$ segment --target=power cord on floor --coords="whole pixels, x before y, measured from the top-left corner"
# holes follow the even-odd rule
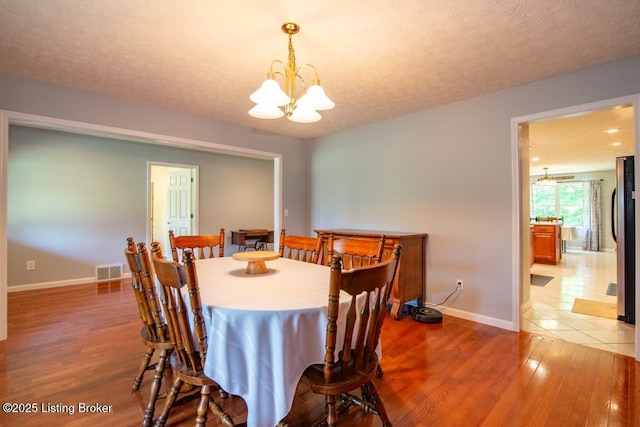
[[[411,307],[410,311],[411,317],[415,320],[424,323],[429,323],[433,324],[438,323],[442,323],[443,319],[442,313],[435,308],[446,303],[457,291],[461,290],[459,285],[456,285],[456,287],[442,302],[438,303],[431,303],[427,302],[420,306]]]
[[[437,307],[442,305],[446,303],[453,295],[457,293],[460,290],[457,285],[456,287],[442,302],[438,303],[433,303],[427,302],[423,303],[424,306],[431,307]]]

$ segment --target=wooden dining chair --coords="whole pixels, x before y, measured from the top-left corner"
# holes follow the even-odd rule
[[[218,249],[218,257],[224,257],[225,235],[224,228],[220,228],[220,235],[214,235],[210,234],[204,235],[195,235],[175,236],[173,230],[169,230],[169,241],[174,262],[180,262],[182,254],[186,249],[190,249],[197,259],[212,258],[214,257],[216,246]]]
[[[162,249],[159,242],[156,241],[151,243],[151,253],[152,257],[163,259],[164,259],[164,257]]]
[[[562,222],[564,218],[560,217],[543,217],[537,216],[539,217],[535,217],[535,221],[540,222]]]
[[[329,234],[327,245],[327,255],[325,258],[325,264],[330,265],[334,255],[341,255],[342,259],[343,267],[347,269],[379,263],[382,259],[384,251],[385,241],[385,237],[383,234],[380,239],[373,240],[357,239],[334,239],[332,234]]]
[[[334,255],[341,255],[343,268],[347,269],[376,264],[382,261],[386,238],[383,234],[379,239],[346,239],[342,238],[334,240],[333,234],[329,234],[327,245],[327,258],[330,263]],[[378,365],[377,372],[377,376],[382,377],[384,373],[382,367]]]
[[[385,427],[392,426],[373,381],[378,365],[377,349],[384,320],[387,316],[386,308],[397,269],[401,248],[397,244],[391,258],[376,264],[344,270],[340,256],[335,254],[332,259],[329,290],[328,321],[326,330],[324,363],[310,366],[303,372],[303,377],[309,384],[312,391],[326,396],[326,425],[332,427],[338,425],[338,413],[347,410],[353,404],[359,405],[365,412],[377,414]],[[350,296],[349,310],[339,311],[341,290]],[[357,297],[366,292],[364,303],[358,308]],[[339,324],[342,331],[342,342],[337,342]],[[360,397],[349,393],[358,389],[362,390]],[[338,397],[342,405],[337,407]]]
[[[155,404],[159,394],[166,364],[173,347],[168,331],[161,312],[161,304],[156,291],[154,279],[148,252],[144,243],[140,243],[136,246],[133,238],[129,237],[124,252],[131,273],[133,289],[143,326],[140,332],[141,338],[146,347],[146,351],[133,382],[132,389],[138,391],[145,371],[155,369],[154,378],[152,384],[148,403],[143,418],[143,426],[151,425],[155,409]],[[155,365],[151,365],[151,360],[156,350],[159,350],[159,359]]]
[[[191,250],[186,249],[183,254],[183,266],[174,261],[153,257],[153,262],[158,280],[164,289],[164,293],[167,300],[167,322],[171,339],[175,348],[170,357],[170,361],[173,372],[176,377],[167,397],[163,411],[156,420],[155,427],[165,426],[170,411],[185,383],[200,388],[200,400],[197,410],[195,422],[197,426],[205,426],[209,409],[218,417],[225,426],[235,426],[232,419],[213,399],[211,392],[215,390],[220,390],[221,394],[225,394],[215,381],[205,376],[203,371],[207,350],[207,335],[203,315],[194,256]],[[180,289],[186,284],[189,301],[185,302],[185,294]]]
[[[280,234],[279,252],[281,257],[301,261],[317,264],[321,253],[322,243],[322,238],[320,237],[316,238],[304,236],[292,235],[287,236],[284,227]]]

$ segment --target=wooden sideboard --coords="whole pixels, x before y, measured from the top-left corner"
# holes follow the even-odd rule
[[[405,303],[417,298],[420,306],[424,297],[426,281],[426,242],[428,235],[419,233],[375,231],[346,229],[323,229],[314,231],[326,241],[329,235],[333,234],[334,239],[339,238],[374,240],[380,239],[383,234],[385,238],[385,247],[383,259],[390,257],[394,246],[399,243],[402,247],[400,261],[391,297],[391,316],[398,321],[402,316],[402,310]]]

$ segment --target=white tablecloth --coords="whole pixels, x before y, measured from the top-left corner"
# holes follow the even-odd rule
[[[575,233],[576,227],[572,226],[562,226],[561,229],[561,240],[568,241],[573,241],[575,238]]]
[[[248,407],[247,427],[273,427],[290,411],[297,385],[305,368],[311,364],[323,362],[326,327],[330,267],[323,266],[285,259],[266,261],[269,273],[251,276],[245,274],[246,263],[227,257],[196,261],[196,265],[205,320],[208,332],[208,350],[204,371],[207,376],[213,379],[228,393],[243,397]]]

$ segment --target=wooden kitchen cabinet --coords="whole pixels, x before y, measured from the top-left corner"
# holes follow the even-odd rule
[[[385,247],[383,255],[383,260],[391,257],[393,248],[397,243],[402,246],[400,260],[391,297],[391,316],[397,320],[401,318],[403,305],[407,302],[418,298],[420,305],[424,297],[426,281],[426,246],[427,234],[417,233],[373,231],[342,229],[314,230],[318,235],[322,236],[326,245],[329,234],[333,234],[334,239],[343,238],[352,239],[379,240],[383,234],[385,238]]]
[[[555,265],[559,263],[561,255],[561,228],[560,224],[533,224],[532,238],[533,256],[535,263],[550,264]]]

